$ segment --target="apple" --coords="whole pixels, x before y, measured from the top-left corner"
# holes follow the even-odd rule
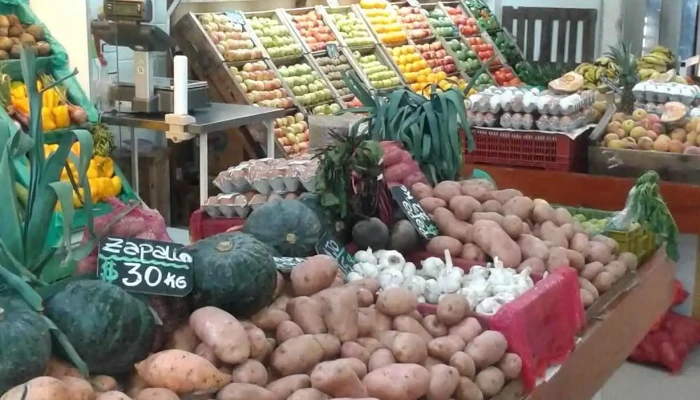
[[[291,99],[289,104],[285,101],[286,93],[282,87],[282,82],[275,77],[274,71],[269,70],[264,61],[258,61],[254,62],[248,62],[243,65],[240,70],[235,67],[230,67],[229,69],[234,81],[238,84],[247,101],[253,105],[266,106],[270,106],[278,108],[288,108],[292,106]]]
[[[254,16],[249,19],[249,23],[258,37],[263,46],[268,52],[271,58],[278,58],[300,56],[303,52],[301,46],[293,39],[289,30],[275,17],[268,17]]]

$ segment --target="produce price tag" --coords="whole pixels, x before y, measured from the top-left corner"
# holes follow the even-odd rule
[[[190,253],[180,244],[132,238],[125,238],[110,236],[101,241],[99,245],[97,275],[101,280],[115,284],[130,292],[177,297],[183,297],[190,293],[193,287],[193,259]]]
[[[418,0],[408,0],[407,3],[412,7],[420,7],[420,4]]]
[[[337,0],[327,0],[326,2],[329,7],[339,7],[339,4]]]
[[[429,214],[428,215],[406,186],[402,185],[398,185],[391,188],[390,190],[393,198],[399,205],[420,235],[427,239],[433,238],[439,234],[438,228]]]
[[[297,266],[305,260],[305,258],[291,257],[273,257],[276,264],[277,270],[281,272],[291,272],[292,269]]]
[[[332,59],[337,59],[339,56],[337,45],[334,43],[326,43],[326,48],[328,56]]]
[[[245,15],[239,10],[232,10],[234,11],[226,12],[226,14],[230,21],[236,24],[242,25],[245,24],[246,18],[245,20]]]
[[[344,276],[346,276],[353,271],[353,267],[355,263],[354,257],[346,251],[343,245],[337,241],[335,237],[330,233],[326,233],[321,237],[316,246],[316,250],[318,254],[323,254],[328,255],[336,259]]]

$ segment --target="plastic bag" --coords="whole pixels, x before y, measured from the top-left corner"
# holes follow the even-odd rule
[[[685,358],[700,342],[700,321],[670,311],[666,314],[657,328],[648,333],[627,359],[636,362],[661,366],[673,373],[679,372],[682,368]]]
[[[401,143],[392,141],[382,141],[380,144],[384,155],[383,159],[384,167],[384,177],[390,187],[393,184],[401,184],[409,188],[417,182],[428,182],[421,170],[419,165],[412,157],[410,153],[406,151]]]

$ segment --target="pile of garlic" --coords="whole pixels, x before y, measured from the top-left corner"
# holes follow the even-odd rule
[[[383,290],[398,287],[406,288],[416,295],[421,303],[437,304],[441,297],[446,294],[459,293],[465,296],[471,306],[472,310],[482,314],[493,315],[504,305],[512,301],[535,285],[530,275],[531,270],[526,268],[518,274],[514,269],[506,268],[497,258],[486,266],[474,266],[467,275],[463,269],[454,266],[449,252],[445,250],[445,261],[436,257],[431,257],[421,262],[421,269],[417,269],[413,263],[407,262],[401,253],[393,250],[379,250],[374,252],[370,248],[356,252],[354,256],[357,263],[353,267],[353,271],[348,276],[348,282],[366,278],[377,279]]]

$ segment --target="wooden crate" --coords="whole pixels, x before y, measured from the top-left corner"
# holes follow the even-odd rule
[[[333,7],[324,7],[320,8],[324,21],[331,29],[341,46],[351,49],[368,48],[367,46],[350,46],[348,45],[336,24],[332,16],[334,14],[351,14],[355,16],[356,19],[362,23],[363,28],[366,32],[368,38],[372,40],[372,44],[369,48],[371,48],[375,46],[377,42],[372,30],[356,7],[349,5]]]
[[[502,14],[502,24],[503,28],[513,32],[518,45],[523,52],[527,61],[543,64],[554,62],[566,66],[574,66],[583,61],[595,59],[595,40],[598,10],[590,8],[556,8],[534,7],[503,7]],[[540,38],[539,55],[538,59],[534,59],[535,41]],[[579,37],[582,41],[581,59],[577,60],[576,57]],[[536,35],[535,26],[537,21],[540,21],[542,28],[540,35]],[[557,45],[553,52],[553,37],[557,37]],[[558,28],[554,31],[554,21],[558,21]],[[583,29],[579,31],[579,22],[583,23]],[[513,28],[517,20],[517,29]],[[569,39],[567,44],[567,31]]]

